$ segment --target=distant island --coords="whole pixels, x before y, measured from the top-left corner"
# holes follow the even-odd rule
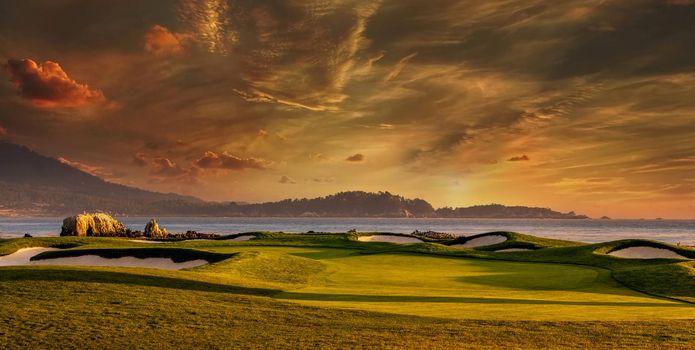
[[[203,216],[253,217],[404,217],[427,218],[532,218],[555,219],[585,219],[589,217],[572,212],[562,213],[546,208],[492,204],[453,208],[449,207],[435,208],[422,198],[409,199],[387,192],[348,191],[317,198],[290,199],[263,203],[209,202],[193,197],[170,193],[159,193],[111,183],[52,158],[41,155],[23,146],[0,141],[0,215],[45,216],[62,216],[87,211],[105,211],[116,215]]]

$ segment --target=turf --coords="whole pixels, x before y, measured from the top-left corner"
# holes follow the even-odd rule
[[[61,246],[69,249],[50,254],[73,256],[96,252],[107,257],[130,256],[165,256],[181,260],[207,256],[213,264],[181,271],[127,268],[34,266],[0,268],[0,342],[7,348],[47,347],[62,348],[121,347],[163,347],[170,346],[220,348],[318,348],[393,347],[421,348],[486,347],[525,348],[615,347],[648,348],[652,347],[690,348],[694,342],[695,305],[689,303],[695,296],[693,262],[621,259],[603,254],[615,248],[642,242],[630,240],[591,245],[509,233],[502,247],[525,245],[537,250],[519,253],[497,253],[483,249],[454,249],[439,241],[408,245],[357,242],[358,234],[321,234],[299,235],[259,232],[258,239],[243,242],[227,240],[185,241],[153,245],[116,239],[67,237],[0,240],[0,255],[29,246]]]

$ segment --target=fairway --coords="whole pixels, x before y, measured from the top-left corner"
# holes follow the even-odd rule
[[[461,319],[516,320],[634,320],[657,319],[695,319],[695,306],[688,304],[651,296],[625,288],[611,278],[609,270],[572,265],[525,263],[440,257],[409,254],[386,254],[363,255],[351,250],[256,247],[214,249],[223,252],[254,252],[258,254],[238,268],[233,264],[223,263],[202,269],[209,272],[217,272],[230,278],[229,282],[252,287],[266,286],[278,278],[273,275],[274,268],[271,264],[282,263],[280,257],[289,255],[303,258],[305,265],[315,260],[325,267],[303,283],[287,286],[273,297],[308,305],[376,311],[412,315]],[[251,264],[264,273],[251,278],[242,270]]]

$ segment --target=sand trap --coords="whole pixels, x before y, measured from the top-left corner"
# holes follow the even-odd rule
[[[20,249],[13,253],[8,255],[0,256],[0,266],[30,265],[31,263],[30,258],[41,253],[48,251],[53,251],[58,250],[57,248],[35,247],[30,248],[24,248]]]
[[[231,239],[234,241],[247,241],[256,238],[256,236],[254,235],[244,235]]]
[[[357,240],[364,242],[384,242],[404,244],[413,243],[422,243],[423,241],[417,238],[411,237],[400,236],[386,235],[374,235],[372,236],[360,236]]]
[[[507,237],[500,235],[488,235],[486,236],[478,237],[467,241],[463,244],[459,244],[451,245],[452,247],[465,248],[472,248],[492,245],[500,243],[507,241]]]
[[[495,252],[517,252],[532,251],[532,249],[522,248],[509,248],[507,249],[495,250]]]
[[[169,258],[146,258],[142,259],[134,257],[125,257],[110,259],[104,258],[94,255],[88,255],[76,257],[70,257],[50,259],[31,261],[30,258],[46,251],[54,251],[59,249],[53,248],[34,247],[36,248],[24,248],[19,250],[14,253],[0,257],[0,266],[37,265],[89,266],[107,266],[132,267],[153,268],[171,270],[177,270],[204,265],[208,263],[206,260],[200,259],[178,263]]]
[[[641,247],[633,247],[621,249],[608,253],[608,255],[625,258],[640,259],[688,259],[688,258],[668,249],[643,246]]]
[[[166,242],[160,241],[144,240],[128,240],[131,242],[143,243],[148,244],[157,244],[168,243]]]

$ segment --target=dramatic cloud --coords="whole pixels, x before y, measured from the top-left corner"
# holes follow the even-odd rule
[[[255,169],[265,169],[271,163],[265,160],[253,158],[241,158],[230,154],[226,152],[218,153],[207,151],[202,158],[195,161],[195,165],[204,169],[227,169],[232,170]]]
[[[70,166],[92,175],[100,177],[106,179],[108,179],[114,176],[113,172],[106,169],[102,167],[89,165],[81,162],[73,161],[63,157],[57,157],[56,159],[62,163]]]
[[[150,163],[149,159],[147,157],[144,153],[137,153],[133,155],[132,159],[132,163],[135,165],[139,167],[145,167],[149,165]]]
[[[146,52],[156,55],[169,56],[179,55],[183,54],[186,46],[192,40],[192,35],[183,33],[173,33],[165,27],[158,25],[154,25],[146,34],[144,48]]]
[[[283,175],[283,177],[282,175],[278,181],[278,182],[282,184],[296,184],[296,181],[295,181],[291,178],[287,176]]]
[[[332,111],[338,109],[338,105],[347,98],[343,90],[351,78],[350,73],[357,61],[359,51],[367,43],[364,34],[369,19],[379,8],[381,1],[368,0],[342,1],[308,0],[296,1],[221,1],[185,0],[180,8],[180,15],[197,40],[205,44],[210,52],[228,55],[241,62],[244,67],[244,79],[248,84],[247,88],[234,90],[244,99],[251,102],[278,104],[288,108],[304,109],[310,111]]]
[[[357,153],[346,158],[345,160],[349,162],[360,162],[364,160],[365,158],[363,154]]]
[[[180,192],[215,200],[261,201],[292,197],[320,196],[343,189],[386,190],[412,197],[424,197],[437,206],[491,203],[534,205],[614,217],[693,217],[695,137],[695,2],[691,0],[440,0],[436,1],[322,0],[151,0],[138,2],[73,0],[53,2],[49,6],[37,6],[34,1],[0,2],[0,60],[16,57],[46,57],[60,64],[69,74],[55,64],[17,61],[7,67],[12,82],[0,82],[0,125],[10,128],[13,139],[43,152],[92,161],[130,172],[122,181],[155,190]],[[49,107],[88,106],[105,100],[99,88],[122,107],[57,110]],[[284,174],[297,182],[291,187],[278,182]],[[90,118],[61,118],[90,112]],[[345,171],[357,164],[363,172]],[[262,171],[230,171],[242,169],[266,169]]]
[[[520,156],[515,156],[508,159],[508,161],[512,162],[523,161],[528,161],[531,159],[526,155],[522,155]]]
[[[384,80],[386,81],[390,81],[394,79],[398,76],[408,63],[410,60],[414,58],[417,54],[416,52],[405,57],[398,61],[398,62],[389,73],[385,76]]]
[[[69,77],[59,64],[51,61],[46,61],[40,65],[30,59],[9,59],[5,67],[11,76],[10,80],[19,91],[19,95],[29,100],[36,106],[44,108],[77,107],[93,104],[99,104],[105,102],[104,94],[99,90],[93,90],[88,85],[78,83]]]
[[[152,160],[152,167],[150,170],[150,174],[154,176],[163,177],[180,177],[189,174],[190,169],[186,169],[179,165],[175,162],[167,158],[163,157],[157,157]]]

